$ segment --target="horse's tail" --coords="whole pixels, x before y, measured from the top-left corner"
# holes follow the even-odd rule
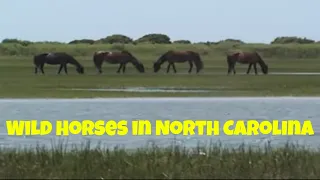
[[[37,66],[39,57],[39,55],[35,55],[33,58],[33,63],[36,67]]]
[[[103,52],[99,51],[95,51],[97,52],[94,52],[93,57],[93,61],[96,68],[100,69],[101,67],[101,65],[103,61],[103,57],[101,57],[101,56]]]
[[[193,52],[192,53],[194,56],[195,57],[194,62],[197,68],[198,73],[202,68],[203,70],[203,62],[199,53]]]

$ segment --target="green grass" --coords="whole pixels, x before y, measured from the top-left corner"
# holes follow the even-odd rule
[[[126,45],[125,48],[129,50],[140,60],[144,63],[146,70],[146,74],[139,74],[132,65],[128,64],[126,74],[117,74],[116,72],[118,65],[103,64],[104,75],[97,75],[92,60],[92,55],[95,50],[109,50],[116,49],[118,45],[65,45],[39,44],[24,46],[9,44],[0,44],[0,51],[2,55],[0,58],[0,97],[5,98],[33,98],[37,97],[70,98],[113,97],[133,97],[204,96],[316,96],[320,95],[320,84],[319,77],[314,75],[309,76],[287,75],[262,75],[259,67],[259,76],[253,75],[253,68],[250,76],[246,75],[226,76],[227,66],[224,53],[231,48],[229,46],[183,45]],[[320,66],[317,45],[244,45],[239,49],[246,49],[251,48],[263,50],[264,58],[269,66],[270,73],[275,72],[320,72]],[[165,74],[166,64],[162,67],[161,72],[155,74],[152,69],[152,65],[159,55],[169,49],[190,49],[200,52],[204,63],[204,69],[199,75],[191,74],[186,74],[188,67],[187,63],[177,65],[178,74]],[[84,75],[76,75],[74,67],[69,66],[69,75],[67,76],[62,73],[60,76],[56,75],[59,66],[45,66],[46,75],[35,75],[32,60],[32,54],[46,51],[65,51],[71,53],[84,65],[86,74]],[[171,93],[107,92],[73,91],[59,90],[62,88],[109,88],[132,87],[141,87],[172,87],[209,88],[216,91],[208,93]],[[236,65],[237,73],[244,73],[247,69],[247,65]],[[306,55],[309,51],[316,55]],[[299,53],[294,56],[297,48]],[[220,73],[220,75],[215,75],[211,73]],[[281,53],[288,54],[282,57]],[[10,57],[9,54],[16,54]],[[284,53],[281,49],[286,49]]]
[[[64,146],[57,146],[53,149],[49,149],[39,146],[34,150],[30,149],[0,149],[0,178],[29,178],[54,179],[58,178],[69,179],[73,178],[90,179],[105,179],[112,178],[116,179],[133,178],[141,178],[148,179],[152,178],[163,179],[188,178],[248,178],[262,178],[266,179],[275,178],[283,179],[296,178],[320,178],[320,151],[305,148],[289,144],[281,148],[252,148],[244,146],[232,149],[222,148],[222,146],[214,145],[207,147],[199,147],[191,149],[175,146],[170,146],[166,148],[153,147],[136,149],[136,151],[130,151],[123,149],[90,148],[89,146],[75,147],[69,151],[65,151]]]
[[[158,56],[166,51],[170,49],[177,50],[193,50],[198,52],[202,55],[213,56],[218,56],[225,55],[226,52],[232,50],[255,50],[259,52],[263,57],[268,58],[302,59],[309,58],[320,58],[320,44],[285,44],[281,45],[277,44],[246,44],[233,47],[233,44],[226,43],[226,44],[213,45],[195,44],[140,44],[136,45],[128,44],[127,45],[117,44],[112,45],[110,44],[96,44],[92,45],[84,44],[74,44],[70,45],[66,44],[32,44],[27,46],[23,46],[19,44],[5,44],[1,43],[0,46],[0,54],[5,56],[9,55],[26,56],[30,56],[39,53],[49,51],[63,51],[71,54],[75,56],[91,56],[95,51],[102,50],[113,50],[126,49],[133,53],[138,55],[145,54],[153,54]]]

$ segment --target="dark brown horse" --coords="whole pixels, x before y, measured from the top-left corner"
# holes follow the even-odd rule
[[[228,74],[230,74],[233,69],[233,73],[236,74],[235,67],[235,65],[237,62],[241,64],[249,64],[247,72],[247,74],[249,74],[252,66],[253,65],[255,72],[256,76],[258,74],[256,64],[257,66],[257,62],[260,65],[261,69],[264,74],[268,74],[268,66],[262,59],[260,55],[256,52],[238,52],[231,54],[227,55],[228,69]]]
[[[44,64],[55,65],[60,65],[60,67],[58,71],[58,73],[59,75],[63,67],[66,74],[68,74],[67,68],[67,64],[72,64],[76,66],[76,70],[79,74],[83,74],[84,73],[84,69],[83,67],[75,58],[68,54],[63,52],[58,52],[54,53],[45,53],[39,54],[34,56],[33,60],[35,67],[35,74],[37,74],[39,68],[41,71],[43,75],[44,73],[44,69],[43,71]]]
[[[199,54],[195,52],[191,51],[175,51],[172,50],[168,51],[164,54],[155,62],[154,63],[153,68],[154,66],[154,72],[158,72],[160,69],[162,64],[166,62],[168,62],[167,70],[167,74],[169,72],[171,65],[173,68],[175,74],[177,72],[174,63],[181,63],[188,62],[190,66],[189,70],[187,71],[190,73],[192,72],[193,64],[194,63],[197,69],[196,73],[199,73],[200,70],[203,69],[203,63]]]
[[[117,73],[120,73],[121,67],[124,74],[126,67],[127,62],[128,63],[132,63],[140,73],[144,73],[145,69],[144,70],[144,65],[139,61],[129,52],[124,50],[124,51],[117,52],[105,51],[98,51],[94,53],[93,58],[93,59],[95,66],[100,74],[102,73],[102,65],[104,61],[109,63],[112,64],[120,64],[119,69],[118,67]]]

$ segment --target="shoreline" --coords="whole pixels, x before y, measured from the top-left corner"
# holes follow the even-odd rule
[[[54,100],[59,101],[93,101],[91,100],[100,101],[110,101],[108,100],[115,101],[115,100],[119,101],[123,100],[128,101],[145,100],[168,101],[172,100],[177,101],[187,101],[191,100],[196,101],[207,101],[220,100],[224,101],[235,100],[240,100],[244,101],[249,100],[320,100],[320,96],[241,96],[227,97],[219,96],[215,97],[213,96],[203,97],[205,96],[197,97],[189,97],[191,96],[183,97],[153,97],[147,96],[149,97],[95,97],[87,98],[83,97],[79,98],[75,97],[76,98],[49,98],[51,97],[45,98],[0,98],[0,102],[11,101],[9,102],[16,101],[28,101],[32,100],[43,101],[50,101]]]

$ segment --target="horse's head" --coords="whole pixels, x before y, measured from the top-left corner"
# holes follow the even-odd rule
[[[160,62],[156,61],[158,62],[154,62],[153,66],[154,70],[155,73],[159,71],[160,69]]]
[[[141,63],[140,63],[136,64],[136,66],[137,70],[141,73],[144,73],[145,71],[144,65]]]
[[[264,74],[268,74],[268,65],[265,65],[264,67],[263,65],[261,69]]]
[[[80,66],[76,68],[76,71],[80,74],[84,74],[84,68],[81,66]]]

